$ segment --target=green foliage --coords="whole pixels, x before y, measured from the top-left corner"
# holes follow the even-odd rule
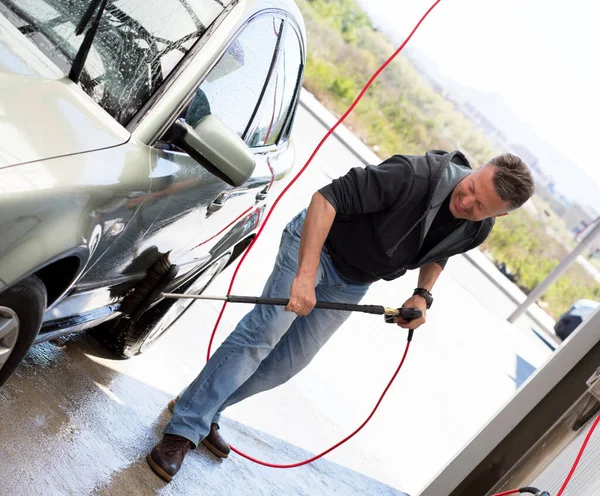
[[[345,122],[368,146],[377,145],[382,157],[398,153],[420,154],[429,149],[460,149],[477,163],[487,161],[493,154],[493,150],[485,138],[454,105],[428,83],[406,58],[400,55],[386,67]],[[354,0],[295,0],[304,15],[308,37],[308,47],[305,86],[336,114],[342,114],[369,78],[396,48],[386,37],[376,31],[369,19]],[[525,212],[520,210],[507,217],[499,219],[495,228],[484,247],[496,260],[505,262],[518,277],[520,285],[526,290],[538,285],[565,255],[566,251],[539,223]],[[579,298],[598,299],[600,289],[593,279],[577,264],[568,271],[549,289],[544,298],[549,305],[548,311],[556,317]]]
[[[357,3],[351,0],[309,0],[309,4],[319,15],[324,20],[330,25],[340,32],[345,42],[354,43],[357,38],[357,30],[365,26],[373,29],[370,19],[360,8]]]
[[[522,208],[508,216],[497,219],[494,229],[482,248],[490,252],[497,261],[504,262],[517,277],[519,285],[526,290],[531,290],[541,282],[568,252],[547,231],[545,227]],[[600,288],[594,279],[579,264],[574,264],[550,287],[543,298],[548,305],[547,310],[556,318],[570,307],[572,303],[581,298],[598,299]]]
[[[356,92],[356,86],[353,80],[349,78],[345,77],[337,77],[333,82],[331,86],[331,90],[338,96],[345,100],[347,100],[354,96]]]
[[[323,87],[330,88],[335,80],[336,76],[333,66],[324,60],[323,60],[316,57],[307,61],[305,69],[305,80],[309,80],[314,84]]]
[[[382,155],[389,155],[400,152],[407,153],[420,153],[427,149],[460,149],[479,162],[485,161],[492,156],[492,149],[480,132],[440,94],[431,87],[406,59],[401,56],[395,59],[380,75],[347,122],[358,135],[367,143],[378,146]],[[304,15],[308,34],[308,49],[305,86],[320,99],[338,111],[342,112],[379,66],[396,48],[380,33],[375,30],[368,17],[354,0],[297,0],[298,4]]]

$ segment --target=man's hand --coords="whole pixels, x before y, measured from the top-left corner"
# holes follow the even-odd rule
[[[307,315],[312,311],[316,303],[315,284],[314,278],[309,276],[297,275],[293,281],[290,290],[290,295],[288,304],[285,308],[286,311],[290,311],[296,313],[299,317]]]
[[[405,302],[401,307],[408,308],[417,308],[421,310],[422,314],[420,318],[411,320],[407,320],[401,317],[395,317],[394,322],[400,327],[407,329],[415,329],[426,322],[426,310],[427,312],[426,302],[424,298],[418,295],[414,295]]]
[[[319,191],[313,194],[307,211],[301,235],[298,259],[298,273],[291,284],[289,302],[284,310],[293,312],[300,316],[304,316],[310,313],[316,304],[315,281],[323,246],[334,220],[336,213],[335,209]]]

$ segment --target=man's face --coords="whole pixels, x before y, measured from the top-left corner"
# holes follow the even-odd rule
[[[506,215],[509,210],[509,203],[502,200],[497,193],[494,188],[492,180],[495,170],[495,166],[484,166],[463,179],[454,189],[451,195],[450,202],[450,210],[453,216],[457,218],[473,221],[479,221],[491,217],[496,217]]]

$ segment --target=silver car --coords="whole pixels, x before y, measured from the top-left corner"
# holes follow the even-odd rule
[[[290,136],[302,82],[305,58],[305,32],[301,15],[292,0],[0,0],[0,386],[9,378],[32,345],[67,333],[94,327],[96,336],[118,356],[129,357],[143,352],[186,310],[186,303],[152,297],[128,314],[120,304],[147,283],[150,270],[165,261],[175,270],[159,290],[200,293],[220,271],[247,247],[262,222],[271,187],[291,171],[294,156]]]

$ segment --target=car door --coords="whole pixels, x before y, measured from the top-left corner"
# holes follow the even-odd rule
[[[251,178],[241,187],[232,187],[209,173],[191,157],[170,145],[167,135],[156,144],[157,166],[165,170],[171,169],[170,182],[174,194],[164,198],[156,222],[145,236],[141,247],[142,251],[156,249],[159,253],[171,252],[171,261],[179,265],[181,274],[201,265],[230,247],[220,241],[236,228],[251,231],[259,217],[268,190],[274,179],[279,158],[287,149],[287,142],[279,144],[279,139],[289,119],[301,66],[299,62],[289,79],[294,81],[283,94],[283,70],[288,68],[279,65],[284,56],[283,43],[285,22],[282,15],[270,12],[258,16],[248,23],[230,45],[194,93],[193,98],[179,115],[192,127],[207,114],[214,115],[248,144],[256,158],[256,168]],[[297,60],[301,60],[300,50],[296,46]],[[254,224],[246,222],[252,216]]]
[[[108,3],[81,78],[81,87],[102,109],[124,127],[142,108],[160,92],[162,83],[168,78],[193,45],[205,34],[229,2],[210,0],[192,3],[185,0],[121,0]],[[152,201],[145,201],[166,188],[164,167],[157,160],[154,149],[132,139],[127,145],[99,154],[90,154],[89,161],[95,164],[88,167],[92,172],[93,166],[94,195],[100,198],[106,196],[109,200],[91,205],[98,227],[96,248],[74,291],[83,291],[123,282],[144,272],[147,267],[142,264],[138,267],[131,262],[140,254],[139,245],[144,235],[155,222],[159,212]],[[75,27],[85,12],[86,4],[80,3],[69,9],[69,0],[43,0],[37,8],[43,12],[51,10],[52,29],[44,31],[45,35],[56,37],[56,42],[64,53],[74,55],[82,42],[75,37]],[[171,17],[160,22],[163,12],[169,12]]]
[[[282,13],[269,11],[249,21],[228,46],[212,68],[189,97],[190,101],[178,115],[192,126],[209,112],[245,140],[256,156],[256,167],[253,175],[244,185],[234,188],[222,181],[181,150],[171,144],[167,133],[147,148],[151,185],[148,194],[138,199],[140,205],[133,220],[119,239],[83,279],[81,288],[107,286],[118,282],[127,287],[127,281],[139,279],[159,256],[170,251],[171,262],[180,266],[180,276],[206,262],[230,246],[223,246],[223,238],[239,224],[247,224],[245,229],[250,230],[256,226],[246,222],[250,218],[257,222],[268,188],[276,177],[282,177],[291,166],[288,142],[288,129],[297,101],[303,56],[297,39],[294,47],[296,64],[285,91],[270,92],[273,87],[283,88],[283,71],[289,71],[289,65],[282,65],[287,56],[282,56],[284,28],[287,24]],[[265,124],[266,116],[270,116],[271,130]],[[266,139],[256,139],[261,131]],[[277,119],[272,118],[274,105]]]
[[[264,200],[268,202],[269,191],[274,182],[286,176],[292,168],[294,161],[294,154],[289,137],[299,98],[302,81],[304,54],[297,27],[289,17],[283,24],[279,41],[268,80],[262,92],[262,96],[250,122],[246,123],[246,129],[241,135],[254,153],[261,170],[257,170],[247,185],[224,192],[208,207],[209,211],[216,208],[228,207],[222,213],[228,216],[219,220],[220,214],[213,217],[220,222],[209,231],[209,237],[202,236],[203,239],[194,244],[194,249],[183,256],[193,260],[211,255],[212,251],[222,248],[214,232],[222,232],[224,226],[228,226],[247,212],[248,200],[252,200],[254,205],[261,205]]]

